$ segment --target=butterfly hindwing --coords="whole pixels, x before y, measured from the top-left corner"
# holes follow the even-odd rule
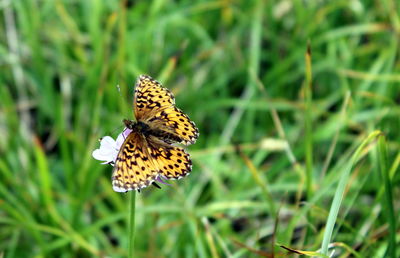
[[[169,145],[166,144],[162,141],[152,136],[148,140],[150,156],[153,163],[162,177],[169,179],[179,179],[185,176],[189,175],[192,169],[192,162],[189,155],[183,148]]]
[[[155,180],[159,173],[150,160],[151,158],[148,153],[148,147],[147,142],[143,135],[137,132],[131,132],[124,141],[118,154],[112,176],[112,181],[113,189],[118,192],[123,192],[140,189],[148,186]]]

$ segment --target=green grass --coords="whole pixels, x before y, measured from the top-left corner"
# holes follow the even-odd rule
[[[341,257],[400,257],[399,207],[400,183],[400,63],[399,59],[400,9],[395,0],[371,1],[156,1],[1,1],[0,6],[0,239],[0,257],[127,257],[131,247],[135,257],[254,257],[286,254],[288,248]],[[107,135],[116,137],[123,127],[122,118],[133,119],[132,100],[134,82],[139,74],[149,74],[174,92],[178,107],[185,111],[200,129],[200,136],[196,144],[188,147],[193,160],[193,172],[185,179],[172,182],[172,186],[150,187],[136,194],[135,213],[130,213],[132,202],[131,194],[115,193],[110,186],[111,166],[102,165],[90,155],[99,145],[98,138]]]

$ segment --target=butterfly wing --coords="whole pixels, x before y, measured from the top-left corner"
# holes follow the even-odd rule
[[[157,169],[151,161],[148,152],[149,145],[143,135],[137,132],[133,131],[127,137],[122,145],[117,157],[114,169],[112,175],[112,183],[114,191],[119,192],[126,192],[130,190],[137,190],[148,186],[155,180],[159,173]]]
[[[152,158],[151,160],[158,171],[160,176],[169,179],[179,179],[183,177],[188,175],[191,171],[192,167],[192,162],[188,153],[182,148],[174,146],[169,145],[165,143],[161,140],[151,135],[148,139],[148,144],[150,148],[148,149],[149,153]]]
[[[188,116],[175,106],[175,99],[172,93],[167,89],[163,87],[160,83],[148,76],[141,75],[136,84],[134,102],[136,119],[147,123],[152,129],[161,131],[160,137],[169,143],[176,142],[187,145],[195,143],[195,142],[199,135],[198,130],[193,121],[190,120]]]
[[[152,117],[147,120],[147,123],[153,128],[161,131],[165,133],[161,135],[161,138],[164,138],[167,142],[172,139],[173,141],[187,145],[195,143],[199,135],[199,131],[194,122],[190,120],[188,116],[175,106],[172,106],[161,110]]]
[[[140,75],[137,81],[135,86],[134,103],[134,108],[135,116],[137,120],[145,120],[150,117],[159,110],[168,107],[175,105],[175,99],[172,93],[166,88],[162,87],[161,83],[158,82],[149,76],[145,75]]]

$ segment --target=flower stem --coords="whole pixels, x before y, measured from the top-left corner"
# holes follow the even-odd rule
[[[129,212],[130,213],[129,220],[129,251],[128,256],[129,258],[133,258],[134,256],[134,248],[135,228],[135,215],[136,191],[131,191],[130,209]]]

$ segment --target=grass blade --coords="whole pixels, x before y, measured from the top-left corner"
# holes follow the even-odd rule
[[[364,150],[364,147],[372,141],[376,139],[381,133],[380,131],[374,131],[362,142],[353,155],[350,161],[346,166],[338,184],[334,197],[330,210],[326,225],[322,244],[321,249],[322,254],[328,255],[328,246],[331,240],[332,234],[334,227],[338,214],[344,195],[345,188],[349,179],[353,166],[356,164]]]
[[[385,256],[390,257],[396,257],[396,217],[393,205],[393,196],[391,182],[389,174],[388,164],[387,149],[387,145],[386,140],[384,135],[380,135],[378,143],[378,147],[379,165],[381,178],[383,182],[385,191],[385,198],[382,198],[382,204],[385,210],[384,214],[388,215],[387,216],[387,220],[389,225],[389,232],[388,245]]]

